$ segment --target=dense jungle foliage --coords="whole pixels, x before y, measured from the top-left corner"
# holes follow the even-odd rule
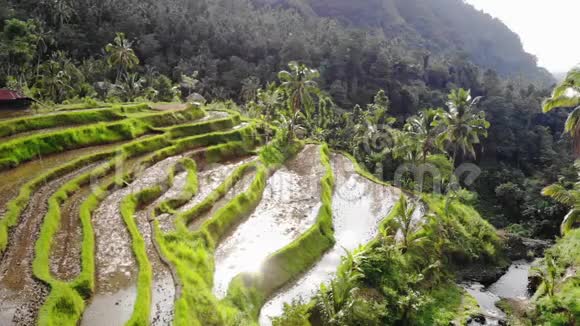
[[[561,135],[565,113],[559,112],[543,115],[539,109],[542,99],[548,96],[552,77],[536,66],[535,59],[524,51],[518,37],[502,23],[458,0],[418,1],[364,1],[360,2],[256,1],[207,0],[201,1],[59,1],[47,2],[2,0],[0,7],[0,87],[16,88],[43,102],[73,102],[88,98],[113,101],[155,100],[166,101],[198,93],[211,100],[232,99],[240,103],[272,100],[257,99],[258,91],[277,78],[276,73],[294,59],[319,70],[318,85],[332,101],[332,110],[354,112],[357,104],[364,108],[379,90],[384,89],[393,126],[403,127],[407,118],[426,108],[444,107],[449,90],[459,87],[470,89],[473,97],[483,96],[477,108],[485,112],[491,127],[489,135],[476,149],[483,172],[476,185],[483,214],[497,225],[532,235],[547,237],[555,235],[565,208],[540,195],[542,187],[565,177],[573,177],[567,139]],[[368,154],[363,160],[372,172],[378,162],[387,167],[396,164],[392,158]],[[383,168],[385,180],[392,179],[392,169]]]
[[[38,101],[37,108],[63,103],[132,102],[166,102],[180,99],[226,101],[249,117],[265,119],[286,134],[286,139],[305,138],[322,141],[351,155],[375,177],[423,194],[423,200],[438,218],[429,218],[420,230],[409,227],[415,204],[402,199],[387,220],[377,240],[359,252],[349,253],[332,284],[321,288],[315,300],[316,310],[306,304],[291,305],[276,325],[305,325],[312,310],[326,325],[378,325],[404,322],[429,325],[465,319],[472,311],[451,278],[453,264],[480,261],[492,264],[501,261],[499,240],[493,228],[479,216],[496,226],[527,237],[549,238],[569,233],[577,222],[579,196],[573,152],[580,119],[578,108],[572,114],[555,108],[579,106],[578,99],[562,101],[563,92],[580,84],[576,70],[552,93],[555,80],[524,51],[519,38],[502,23],[458,0],[394,0],[332,1],[269,0],[67,1],[0,0],[0,87],[16,89]],[[577,279],[559,281],[576,261],[565,252],[577,252],[576,231],[565,237],[543,262],[543,287],[535,300],[547,323],[558,320],[564,325],[574,320],[577,307],[566,299],[577,295]],[[403,164],[434,166],[441,174],[417,184],[409,170],[397,179],[397,168]],[[476,182],[453,174],[453,169],[469,162],[477,163]],[[403,230],[403,242],[394,241],[393,230]],[[431,195],[440,185],[445,196]],[[27,159],[24,154],[7,165]],[[563,292],[553,290],[563,283]],[[127,211],[133,210],[128,200]]]

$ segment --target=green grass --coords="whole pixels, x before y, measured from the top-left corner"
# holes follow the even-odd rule
[[[554,264],[553,272],[555,277],[552,281],[550,277],[544,277],[543,281],[532,299],[535,308],[535,312],[532,316],[533,325],[560,325],[564,326],[577,324],[580,319],[580,277],[577,272],[580,268],[580,229],[576,229],[571,231],[564,237],[558,240],[555,246],[546,251],[546,257],[552,257]],[[539,267],[542,270],[548,271],[546,258],[541,260]],[[553,284],[553,295],[550,295],[547,290],[547,283]]]
[[[196,208],[189,212],[189,216],[180,217],[182,226],[175,231],[167,233],[162,232],[157,221],[154,222],[155,236],[161,252],[164,259],[170,263],[175,274],[178,278],[177,291],[178,297],[174,309],[174,325],[240,325],[246,323],[255,324],[254,318],[248,315],[248,309],[242,310],[231,302],[225,301],[219,302],[212,293],[214,266],[213,253],[220,239],[251,212],[259,202],[265,187],[267,178],[275,167],[282,163],[295,152],[287,148],[280,142],[274,149],[272,143],[265,146],[260,150],[260,162],[256,164],[257,172],[252,183],[246,191],[237,195],[234,199],[220,209],[196,231],[190,232],[185,226],[189,219],[203,211],[209,209],[243,174],[245,170],[251,168],[250,164],[239,168],[203,202]],[[234,142],[216,146],[207,150],[215,153],[208,157],[218,154],[228,156],[245,147]],[[294,149],[299,148],[300,142],[290,146]],[[267,157],[267,161],[261,159]]]
[[[250,170],[256,168],[256,162],[250,162],[240,166],[232,173],[216,188],[198,204],[192,208],[178,215],[175,220],[176,228],[185,232],[187,229],[187,225],[193,222],[193,220],[211,209],[215,203],[225,196],[230,189]]]
[[[445,230],[448,238],[454,240],[447,243],[445,252],[446,256],[456,263],[461,264],[469,262],[480,261],[492,263],[503,263],[504,259],[502,249],[502,243],[494,227],[481,217],[473,207],[454,199],[446,210],[446,197],[434,195],[423,195],[422,198],[427,204],[430,210],[438,217],[440,224]]]
[[[137,279],[137,294],[131,318],[125,325],[148,325],[150,316],[153,275],[152,267],[147,254],[147,246],[143,237],[141,234],[135,221],[135,214],[140,206],[151,203],[162,194],[163,190],[162,186],[156,186],[151,188],[145,189],[135,194],[131,194],[123,199],[120,206],[121,214],[131,237],[132,249],[139,268]]]
[[[133,114],[129,117],[137,119],[153,127],[158,128],[176,125],[185,123],[193,121],[202,118],[206,115],[205,111],[197,106],[189,105],[186,109],[182,110],[175,110],[158,112],[150,113],[151,112]]]
[[[469,318],[480,311],[477,301],[453,282],[442,284],[434,289],[429,294],[431,299],[416,315],[414,321],[418,325],[448,326],[454,322],[459,325],[465,325]]]
[[[67,129],[50,133],[33,135],[8,141],[0,145],[0,170],[14,167],[24,162],[37,158],[41,156],[88,146],[105,144],[125,140],[129,140],[145,134],[150,131],[149,126],[137,120],[126,119],[122,121],[109,123],[100,123],[92,125]]]
[[[259,139],[256,129],[255,124],[251,123],[241,128],[234,130],[212,132],[208,133],[185,138],[178,139],[175,145],[184,150],[189,150],[201,147],[214,145],[222,143],[243,141],[246,139]]]
[[[46,155],[88,146],[99,145],[125,140],[133,139],[147,133],[154,132],[152,128],[184,123],[204,117],[206,112],[199,108],[191,106],[184,110],[149,113],[141,112],[149,107],[144,104],[132,106],[114,106],[109,109],[69,112],[18,119],[0,124],[0,136],[13,134],[21,131],[38,129],[46,127],[94,122],[94,124],[74,127],[43,134],[35,134],[10,140],[0,145],[0,170],[17,166],[24,162]],[[106,122],[113,120],[119,120],[125,117],[126,112],[133,112],[132,117],[120,121]]]
[[[118,109],[105,108],[107,109],[101,109],[51,114],[7,120],[0,122],[0,137],[5,137],[14,135],[19,133],[42,129],[77,125],[102,122],[112,121],[124,119],[125,117]]]
[[[188,137],[193,135],[197,135],[232,128],[240,123],[240,118],[239,114],[236,114],[223,118],[199,122],[191,124],[184,125],[180,125],[164,129],[171,135],[172,138],[179,138]]]

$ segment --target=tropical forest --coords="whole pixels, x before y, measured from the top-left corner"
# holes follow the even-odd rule
[[[162,326],[254,326],[580,325],[580,152],[580,64],[560,74],[548,70],[505,22],[465,0],[0,0],[0,325]],[[535,23],[547,25],[548,12]]]

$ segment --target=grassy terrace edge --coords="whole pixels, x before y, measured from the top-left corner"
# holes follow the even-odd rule
[[[106,163],[65,183],[49,200],[49,207],[42,224],[40,234],[35,246],[35,255],[33,263],[33,272],[35,276],[50,286],[51,290],[47,299],[39,312],[38,325],[76,325],[85,307],[84,300],[90,298],[95,289],[95,261],[94,254],[95,246],[94,231],[91,221],[91,215],[110,188],[116,185],[124,184],[134,177],[134,171],[129,171],[118,179],[112,179],[102,184],[90,194],[82,204],[79,213],[83,238],[81,249],[81,272],[72,282],[64,282],[53,277],[50,271],[50,257],[53,237],[60,227],[60,206],[69,196],[94,177],[104,177],[127,159],[147,152],[157,150],[171,145],[166,138],[160,136],[153,139],[138,141],[123,147],[119,154]],[[142,163],[150,165],[154,162],[144,159]]]
[[[131,317],[125,325],[148,325],[150,320],[153,276],[152,267],[147,252],[147,246],[143,237],[140,232],[135,220],[135,215],[139,209],[152,203],[159,198],[172,186],[175,174],[180,170],[187,170],[189,175],[195,174],[196,168],[195,161],[188,158],[184,158],[169,168],[165,179],[161,184],[142,190],[137,193],[129,195],[122,200],[121,205],[121,214],[132,239],[132,248],[139,267],[137,285],[137,296]],[[186,196],[193,195],[193,188],[197,185],[190,185],[185,187],[183,195]],[[160,205],[166,204],[165,202]]]
[[[269,256],[263,264],[260,272],[251,274],[244,273],[234,278],[230,284],[227,296],[224,300],[229,301],[257,320],[260,309],[266,301],[274,292],[305,271],[318,261],[323,254],[335,244],[332,214],[332,199],[335,183],[334,175],[330,163],[330,151],[327,144],[322,144],[320,150],[320,160],[326,172],[321,179],[321,204],[316,221],[308,230],[290,244]]]
[[[84,301],[88,299],[94,291],[95,281],[95,263],[94,252],[95,248],[94,231],[90,222],[92,213],[105,197],[108,189],[115,185],[125,185],[135,178],[134,171],[129,171],[122,177],[103,185],[87,198],[81,207],[80,214],[83,230],[82,257],[82,267],[81,274],[74,280],[68,283],[56,280],[49,275],[48,268],[47,254],[51,250],[45,246],[37,246],[36,249],[40,251],[40,260],[36,263],[39,267],[38,272],[47,279],[51,287],[51,291],[39,314],[39,325],[76,325],[79,321],[85,306]],[[209,147],[191,154],[201,161],[213,162],[234,157],[238,155],[247,154],[256,143],[256,139],[252,137],[244,142],[236,142],[221,144]],[[178,147],[164,137],[166,147],[158,149],[141,161],[142,166],[150,166],[166,158],[182,153],[185,149]],[[142,153],[156,149],[146,146],[135,146]],[[47,226],[48,230],[54,231],[54,226]],[[53,225],[54,221],[50,221],[46,224]],[[142,320],[141,317],[134,320]],[[141,316],[140,311],[137,315]]]
[[[68,182],[50,199],[49,212],[42,224],[42,232],[36,247],[34,268],[37,277],[50,285],[52,290],[39,315],[39,324],[75,324],[84,309],[84,300],[91,296],[94,289],[94,235],[90,219],[92,213],[112,185],[126,183],[133,177],[130,172],[121,178],[104,185],[89,196],[80,209],[80,216],[83,233],[82,258],[82,270],[78,277],[69,283],[54,279],[50,274],[49,260],[51,236],[59,229],[60,215],[59,203],[64,201],[73,192],[86,182],[90,176],[103,175],[119,162],[129,157],[124,151],[143,153],[162,148],[149,156],[143,163],[150,164],[167,156],[174,155],[192,148],[207,145],[230,139],[235,141],[208,147],[207,149],[196,154],[199,159],[209,161],[218,160],[222,157],[233,157],[244,154],[261,141],[253,123],[234,132],[222,133],[216,132],[206,138],[194,136],[195,142],[186,143],[182,142],[177,146],[178,140],[171,140],[168,134],[151,137],[125,145],[122,150],[112,150],[84,157],[50,171],[34,179],[23,186],[17,196],[7,204],[7,213],[0,222],[0,254],[7,247],[8,229],[18,223],[18,218],[27,205],[29,199],[34,190],[46,182],[75,171],[79,168],[103,160],[112,159],[107,163]],[[178,114],[177,120],[198,118],[206,113],[202,110],[195,108],[189,108],[192,113]],[[175,121],[176,112],[155,113],[156,118],[170,116],[164,123]],[[230,118],[234,125],[240,119]],[[210,120],[206,123],[211,126],[214,120]]]
[[[174,309],[174,325],[234,324],[245,318],[242,311],[233,304],[219,302],[212,293],[214,266],[213,254],[218,242],[224,235],[253,211],[260,201],[269,175],[288,158],[292,156],[302,147],[302,143],[294,143],[289,147],[278,131],[274,140],[260,149],[259,154],[259,160],[256,164],[256,174],[249,188],[222,207],[196,231],[190,231],[183,227],[178,227],[174,232],[162,233],[158,221],[154,221],[155,237],[162,255],[172,266],[173,271],[179,280],[179,287]],[[227,178],[233,180],[236,176],[232,175]],[[236,174],[240,174],[242,169],[238,168]]]
[[[8,119],[4,120],[0,120],[0,137],[6,137],[16,135],[19,133],[49,128],[71,126],[82,124],[95,123],[105,121],[112,121],[126,118],[127,114],[143,112],[150,110],[149,104],[134,104],[132,105],[113,105],[108,107],[94,108],[78,111],[58,111],[53,113]]]
[[[122,120],[111,122],[102,122],[90,125],[79,126],[43,134],[31,135],[10,140],[0,145],[0,171],[15,167],[22,163],[40,156],[93,145],[99,145],[111,143],[118,141],[134,139],[148,133],[162,133],[155,129],[160,126],[188,121],[199,118],[205,115],[205,111],[193,105],[184,110],[180,111],[157,112],[135,117],[130,117]]]

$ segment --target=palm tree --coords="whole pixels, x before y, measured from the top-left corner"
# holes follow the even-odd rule
[[[314,80],[319,77],[319,72],[304,65],[296,62],[290,62],[289,65],[290,71],[281,71],[277,74],[281,82],[281,88],[285,91],[288,98],[288,106],[291,112],[290,127],[290,139],[293,138],[293,131],[295,120],[300,113],[303,112],[307,115],[309,115],[314,111],[315,105],[315,96],[319,96],[320,92],[318,85]]]
[[[480,143],[480,136],[487,137],[487,130],[490,126],[489,122],[485,119],[485,112],[475,112],[474,108],[481,98],[471,99],[470,91],[462,89],[456,89],[451,91],[447,104],[449,112],[443,111],[438,114],[433,124],[434,127],[442,126],[443,132],[439,135],[438,140],[442,143],[450,144],[452,149],[452,161],[454,166],[460,152],[464,155],[468,154],[475,159],[476,155],[474,145]]]
[[[401,232],[400,239],[395,239],[401,242],[403,253],[407,252],[412,245],[419,242],[425,238],[423,234],[419,232],[421,228],[415,221],[413,217],[415,214],[417,207],[416,203],[410,203],[404,194],[401,196],[395,208],[393,220],[393,228]]]
[[[129,69],[139,64],[139,60],[132,48],[132,42],[126,38],[124,33],[117,32],[113,43],[106,44],[105,50],[109,55],[108,61],[111,66],[117,67],[117,81],[118,81],[122,73],[127,73]]]
[[[335,277],[328,285],[322,284],[319,292],[316,297],[317,301],[317,306],[326,325],[350,325],[349,320],[352,316],[352,311],[357,294],[360,290],[359,285],[360,281],[364,278],[364,274],[360,266],[361,262],[366,258],[361,248],[353,253],[346,251],[346,256],[342,258],[342,262],[339,266]]]
[[[130,102],[134,101],[135,99],[143,94],[145,79],[141,77],[135,73],[128,73],[123,75],[119,82],[114,85],[116,93],[121,96],[123,101]]]
[[[431,154],[436,150],[440,149],[440,143],[436,141],[440,128],[437,127],[435,122],[438,116],[445,113],[442,109],[426,109],[418,114],[417,116],[410,117],[407,121],[404,128],[405,133],[413,142],[417,147],[417,160],[421,160],[425,163],[429,154]]]
[[[550,197],[562,204],[571,207],[570,211],[566,215],[561,225],[561,232],[563,236],[570,231],[576,224],[580,222],[580,181],[575,183],[573,189],[568,189],[561,183],[554,184],[547,187],[542,190],[542,195]],[[574,166],[580,171],[580,161],[577,161]]]
[[[580,154],[580,67],[577,67],[569,72],[565,80],[554,89],[551,98],[544,101],[543,110],[545,113],[557,108],[574,108],[572,112],[569,115],[565,125],[565,131],[571,135],[574,142],[576,154]]]

